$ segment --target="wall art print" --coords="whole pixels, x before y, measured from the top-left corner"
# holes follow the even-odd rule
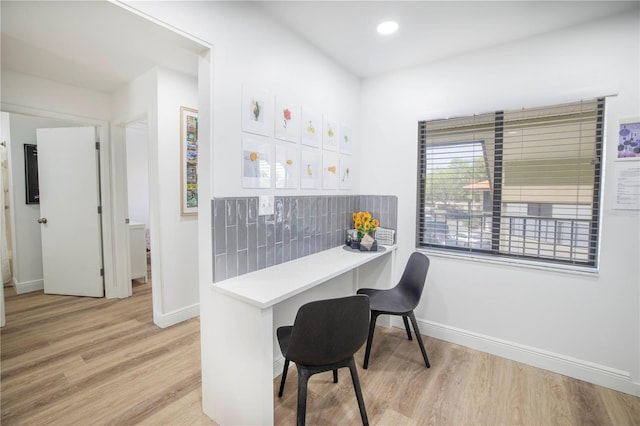
[[[340,161],[340,166],[338,178],[339,180],[339,185],[340,189],[352,189],[352,161],[350,157],[341,156]]]
[[[180,111],[180,122],[181,170],[181,215],[197,215],[198,209],[198,111],[194,109],[181,106]]]
[[[273,132],[273,97],[267,91],[261,90],[255,90],[247,87],[243,87],[242,96],[242,106],[241,110],[242,116],[242,131],[267,136],[272,136]]]
[[[322,129],[321,115],[305,109],[303,107],[301,117],[301,143],[304,145],[319,148],[321,143]]]
[[[285,188],[289,189],[298,187],[300,166],[300,152],[298,147],[290,145],[276,145],[275,164],[275,186],[280,189]]]
[[[625,123],[620,123],[618,135],[617,158],[620,159],[636,159],[640,160],[640,122],[629,122]]]
[[[275,137],[278,139],[299,144],[300,138],[300,113],[301,109],[299,105],[290,102],[280,98],[276,98],[274,117],[275,125]]]
[[[327,150],[336,151],[338,150],[339,138],[339,126],[336,121],[324,116],[323,119],[323,132],[322,139],[323,149]]]
[[[340,126],[340,135],[339,137],[340,141],[339,146],[340,144],[340,152],[344,154],[353,154],[353,148],[352,131],[350,127],[342,124]]]
[[[322,157],[320,151],[314,151],[304,150],[301,152],[300,169],[300,187],[303,189],[319,189],[321,180],[322,170]]]
[[[323,168],[322,185],[323,189],[338,189],[339,162],[339,158],[338,154],[333,152],[325,151],[323,154]]]
[[[271,145],[267,142],[263,142],[259,140],[248,138],[243,138],[242,143],[242,186],[245,188],[271,188],[272,175],[271,154]]]

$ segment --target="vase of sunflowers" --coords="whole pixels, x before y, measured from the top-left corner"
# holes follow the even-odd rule
[[[366,250],[376,251],[377,245],[370,234],[376,231],[379,225],[379,220],[372,217],[371,213],[360,211],[352,214],[353,224],[354,228],[357,232],[358,237],[359,247],[362,251],[364,242],[365,251]],[[364,237],[368,235],[368,239]]]

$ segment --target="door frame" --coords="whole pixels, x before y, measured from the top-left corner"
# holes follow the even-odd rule
[[[95,127],[97,136],[100,142],[100,180],[102,213],[101,220],[103,235],[102,243],[103,255],[105,298],[117,298],[128,297],[126,283],[122,281],[122,276],[128,275],[126,271],[127,261],[123,265],[121,259],[128,257],[128,246],[125,253],[120,253],[116,251],[122,244],[116,236],[121,236],[125,229],[124,219],[122,224],[118,227],[117,216],[114,211],[114,193],[112,184],[111,137],[109,123],[105,121],[34,108],[4,103],[0,103],[0,110],[4,112],[44,118],[56,119],[73,122],[83,125]],[[15,235],[14,224],[12,220],[12,235]],[[14,253],[13,261],[17,263],[17,254]],[[117,233],[116,228],[121,228]]]

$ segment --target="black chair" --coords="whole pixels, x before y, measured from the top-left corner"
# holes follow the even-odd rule
[[[307,386],[307,382],[312,375],[332,370],[334,383],[338,381],[337,369],[347,366],[350,370],[363,424],[369,425],[353,354],[362,346],[367,337],[367,329],[369,318],[369,299],[361,294],[347,297],[310,302],[299,308],[293,326],[278,327],[277,334],[279,343],[285,362],[278,397],[282,396],[290,360],[296,362],[298,379],[297,425],[305,425]]]
[[[416,319],[413,311],[419,303],[423,291],[430,262],[429,258],[422,253],[414,252],[410,257],[400,280],[395,287],[383,290],[364,288],[358,290],[357,294],[369,295],[370,301],[371,317],[363,367],[367,370],[376,321],[378,316],[384,314],[402,316],[407,334],[408,340],[413,340],[407,319],[411,320],[427,369],[430,365],[424,346]]]

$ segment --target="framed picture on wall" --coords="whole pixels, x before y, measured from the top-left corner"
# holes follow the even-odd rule
[[[27,204],[39,204],[39,194],[38,171],[38,158],[37,145],[33,144],[24,144],[25,171],[26,203]]]
[[[181,215],[197,215],[198,207],[198,111],[187,107],[180,107],[180,117],[181,129],[180,133],[181,167]]]
[[[285,188],[289,189],[298,187],[299,179],[299,167],[300,156],[298,147],[294,146],[276,145],[275,166],[275,184],[276,188]]]
[[[640,160],[640,120],[636,118],[633,120],[621,120],[619,124],[617,155],[617,160]]]
[[[242,127],[242,131],[267,136],[273,136],[274,127],[273,116],[273,96],[265,90],[261,90],[243,86],[242,91],[242,105],[241,109],[242,117],[241,123]]]
[[[353,150],[353,144],[352,131],[350,127],[341,123],[340,126],[340,138],[339,136],[340,144],[340,152],[344,154],[352,154]]]
[[[319,189],[321,185],[322,167],[322,156],[320,152],[316,151],[303,150],[301,153],[300,170],[300,188],[305,189]]]
[[[301,115],[302,116],[301,139],[301,143],[304,145],[319,148],[322,141],[322,116],[304,108],[303,107]]]
[[[301,118],[300,113],[301,107],[296,104],[278,97],[276,98],[275,119],[275,137],[278,139],[290,142],[297,143],[300,141],[300,122]]]
[[[339,163],[339,158],[337,153],[329,152],[324,151],[323,154],[322,183],[322,187],[325,189],[337,189],[338,185]]]
[[[263,139],[243,138],[242,143],[242,184],[243,188],[272,188],[272,183],[271,146],[267,139]]]
[[[350,157],[341,156],[340,161],[340,170],[338,178],[339,180],[339,185],[340,189],[352,189],[352,162]]]
[[[323,149],[333,151],[338,151],[339,136],[338,134],[339,126],[337,122],[325,116],[323,118],[323,128],[322,143]]]

